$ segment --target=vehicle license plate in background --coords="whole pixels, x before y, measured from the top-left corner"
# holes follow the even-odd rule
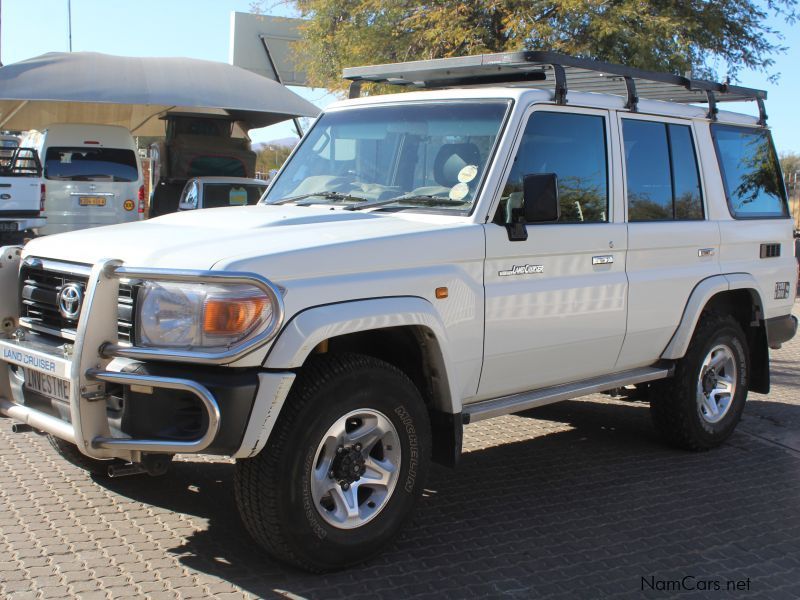
[[[106,205],[106,198],[99,196],[81,196],[79,199],[80,206],[98,206],[102,207]]]
[[[63,402],[69,402],[70,385],[70,381],[58,378],[41,372],[28,369],[24,369],[25,388],[29,389],[50,398]]]
[[[0,222],[0,232],[16,232],[18,229],[18,224],[15,222]]]

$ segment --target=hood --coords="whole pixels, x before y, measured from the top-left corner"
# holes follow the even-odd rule
[[[24,248],[24,256],[34,256],[90,265],[103,258],[118,259],[131,266],[164,268],[209,270],[219,263],[230,263],[235,257],[252,258],[289,253],[299,250],[307,251],[324,247],[358,241],[359,248],[366,241],[378,238],[397,238],[463,225],[463,221],[447,224],[411,220],[384,213],[333,210],[328,206],[312,206],[306,207],[258,205],[187,211],[139,222],[101,227],[33,239]]]

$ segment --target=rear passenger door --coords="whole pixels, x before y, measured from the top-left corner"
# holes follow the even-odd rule
[[[625,114],[619,116],[619,121],[624,163],[625,190],[628,230],[627,274],[629,283],[627,332],[616,368],[624,369],[651,364],[658,359],[677,328],[687,301],[694,287],[702,280],[720,272],[719,261],[720,234],[717,222],[708,221],[703,185],[698,164],[694,130],[692,121]]]
[[[579,380],[613,371],[625,330],[627,283],[624,269],[626,233],[621,214],[614,220],[615,165],[610,150],[614,138],[608,111],[568,107],[562,108],[538,107],[531,111],[521,130],[492,223],[486,224],[485,303],[485,356],[478,399]],[[510,222],[511,212],[522,205],[522,183],[524,175],[553,172],[558,176],[561,217],[557,223],[526,224],[527,240],[511,240],[505,225]]]

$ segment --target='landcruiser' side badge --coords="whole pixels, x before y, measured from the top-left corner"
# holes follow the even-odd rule
[[[533,265],[525,264],[527,265],[512,266],[512,268],[508,270],[499,271],[498,275],[502,277],[509,276],[535,274],[540,274],[544,272],[544,265]]]

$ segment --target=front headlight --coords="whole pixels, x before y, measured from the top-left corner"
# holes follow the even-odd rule
[[[179,349],[223,350],[245,341],[267,328],[275,317],[275,310],[272,299],[262,290],[254,286],[243,284],[202,284],[192,283],[146,282],[140,288],[138,296],[137,346]]]

